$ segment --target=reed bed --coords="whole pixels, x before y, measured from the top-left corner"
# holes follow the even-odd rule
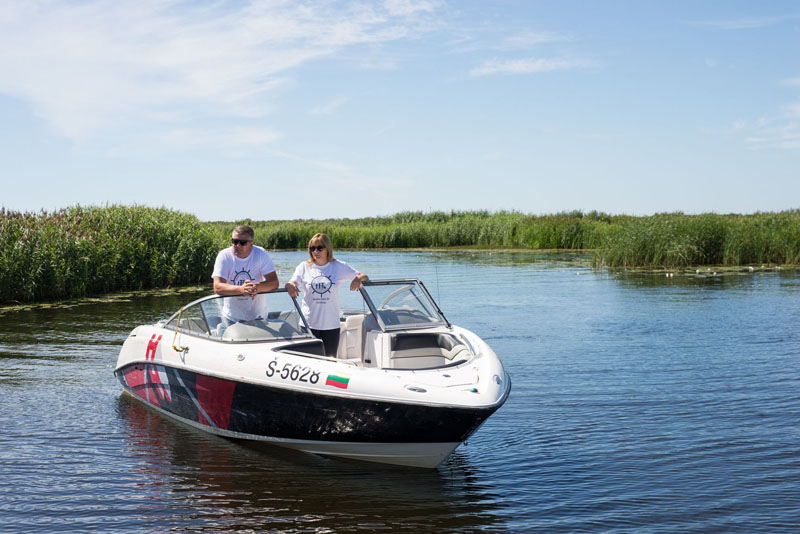
[[[738,266],[743,265],[800,265],[800,211],[793,210],[776,213],[758,213],[750,215],[720,215],[716,214],[686,215],[681,213],[657,214],[652,216],[631,218],[622,224],[617,224],[606,233],[604,242],[594,252],[593,262],[595,266],[661,268],[676,268],[700,265]]]
[[[242,222],[255,228],[257,244],[269,249],[304,249],[310,237],[319,231],[329,234],[336,248],[363,249],[443,248],[452,247],[537,250],[548,249],[593,250],[593,264],[598,267],[675,268],[704,265],[800,265],[800,210],[746,215],[691,214],[673,213],[641,217],[577,211],[538,216],[503,211],[403,212],[391,216],[353,219],[199,222],[194,216],[162,208],[113,206],[97,207],[76,206],[51,213],[19,213],[0,209],[0,302],[28,302],[94,295],[116,291],[168,287],[208,282],[216,253],[229,245],[231,229]]]
[[[456,211],[455,212],[403,212],[392,216],[356,219],[252,221],[240,221],[253,227],[256,233],[256,243],[268,249],[304,249],[311,236],[318,232],[329,234],[336,248],[368,249],[450,247],[517,249],[593,249],[600,245],[614,218],[606,214],[573,212],[541,216],[526,215],[518,212]],[[221,237],[229,238],[233,223],[212,223]]]
[[[336,248],[407,248],[456,247],[537,250],[548,249],[593,250],[593,265],[599,267],[676,268],[703,265],[800,265],[800,211],[792,210],[776,213],[758,213],[750,215],[736,215],[667,213],[641,217],[577,211],[538,216],[512,212],[467,211],[463,212],[403,212],[392,216],[356,219],[245,221],[256,229],[256,242],[267,249],[302,249],[315,232],[328,233]],[[232,223],[212,223],[220,234],[220,243],[229,237]]]
[[[192,216],[163,208],[129,207],[120,206],[90,207],[77,206],[50,213],[21,213],[0,209],[0,302],[27,302],[88,296],[122,290],[143,289],[184,285],[208,281],[216,251],[216,242],[213,230]]]

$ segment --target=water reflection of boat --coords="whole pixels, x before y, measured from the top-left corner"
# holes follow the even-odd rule
[[[415,470],[410,477],[408,469],[399,466],[335,461],[322,456],[308,455],[292,450],[264,446],[255,441],[237,442],[206,434],[199,434],[155,413],[125,395],[118,399],[118,411],[125,430],[128,456],[137,459],[137,471],[124,474],[124,483],[139,480],[129,498],[143,514],[137,523],[138,530],[166,531],[170,530],[274,532],[341,532],[389,530],[393,532],[417,532],[424,531],[477,533],[489,530],[503,531],[502,500],[487,487],[478,483],[476,469],[466,460],[467,455],[453,455],[448,467],[437,470]]]
[[[339,358],[325,358],[320,341],[313,338],[295,300],[282,290],[262,294],[264,317],[236,322],[225,320],[238,297],[209,296],[184,306],[167,321],[135,328],[122,346],[115,372],[125,391],[163,413],[214,434],[263,442],[309,452],[400,465],[435,467],[505,402],[510,390],[510,380],[494,351],[474,333],[449,323],[420,281],[411,279],[368,282],[361,290],[365,305],[362,310],[349,310],[342,315]]]

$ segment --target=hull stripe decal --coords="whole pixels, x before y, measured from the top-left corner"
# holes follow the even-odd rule
[[[178,369],[172,368],[173,372],[182,387],[199,411],[208,422],[213,428],[218,429],[218,426],[214,422],[208,415],[191,391],[185,384],[179,374]]]

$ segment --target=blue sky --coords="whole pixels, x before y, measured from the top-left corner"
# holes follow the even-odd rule
[[[800,3],[793,1],[488,1],[404,0],[361,2],[110,0],[86,1],[0,0],[0,206],[22,212],[106,203],[164,206],[195,214],[203,220],[324,218],[385,215],[408,210],[514,210],[539,215],[577,209],[644,215],[665,211],[742,213],[800,208]]]

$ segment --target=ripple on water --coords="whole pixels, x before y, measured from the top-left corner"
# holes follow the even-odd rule
[[[533,255],[345,253],[342,258],[374,277],[420,275],[451,321],[482,335],[503,360],[514,384],[508,402],[436,471],[412,470],[325,458],[265,446],[255,447],[207,435],[166,419],[120,393],[113,371],[119,345],[134,325],[159,319],[201,294],[132,298],[125,302],[91,302],[65,309],[36,309],[4,315],[0,325],[0,396],[4,416],[0,442],[0,522],[12,532],[274,531],[279,532],[792,532],[800,522],[800,394],[800,348],[798,275],[769,275],[732,281],[671,283],[645,278],[627,278]],[[276,264],[287,276],[305,253],[275,253]]]

